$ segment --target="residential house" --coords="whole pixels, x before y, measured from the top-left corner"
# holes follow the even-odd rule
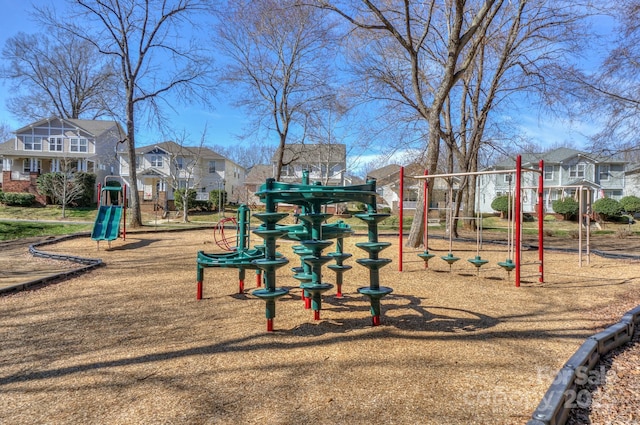
[[[4,192],[27,192],[35,194],[38,202],[45,203],[45,199],[37,191],[36,179],[43,173],[62,171],[70,163],[74,171],[95,173],[99,183],[105,176],[117,174],[116,147],[124,138],[124,132],[116,121],[68,119],[54,117],[38,121],[16,130],[12,139],[0,145],[0,153],[2,174],[0,183]]]
[[[636,163],[632,164],[628,164],[625,173],[625,185],[624,196],[635,196],[640,197],[640,164]]]
[[[400,198],[399,194],[400,190],[399,186],[401,165],[396,164],[391,164],[378,169],[368,172],[368,177],[376,178],[377,184],[377,191],[382,205],[391,208],[392,211],[397,212]],[[420,176],[424,174],[424,166],[415,163],[409,165],[404,168],[403,201],[404,210],[414,210],[416,207],[416,202],[418,195],[424,184],[424,180],[412,178],[415,176]],[[443,210],[448,209],[449,191],[449,183],[444,178],[428,179],[430,194],[430,211]],[[453,178],[453,184],[452,191],[454,198],[459,186],[459,178]]]
[[[617,156],[595,156],[571,148],[558,148],[542,154],[522,154],[522,168],[538,170],[540,160],[544,161],[543,183],[544,189],[544,205],[545,211],[552,211],[552,201],[569,197],[578,198],[578,193],[581,188],[590,190],[592,203],[603,196],[618,200],[625,195],[625,161]],[[492,212],[491,203],[498,196],[507,194],[514,189],[515,181],[513,173],[487,174],[479,176],[478,205],[482,213]],[[534,213],[537,209],[537,200],[536,189],[538,185],[539,173],[533,172],[523,172],[522,187],[523,212]],[[489,169],[495,171],[515,169],[515,159],[509,159],[499,163]],[[587,199],[583,199],[586,207]]]
[[[261,201],[255,194],[268,178],[273,178],[273,165],[254,165],[248,172],[245,180],[246,200],[246,204],[252,207],[258,205]]]
[[[329,186],[344,186],[346,173],[346,145],[342,144],[287,144],[284,149],[283,156],[283,166],[281,174],[280,181],[290,183],[300,183],[302,179],[302,174],[303,170],[309,171],[309,176],[310,182],[319,181],[322,185]],[[278,149],[272,159],[272,165],[275,173],[275,167],[277,166],[280,150]]]
[[[142,210],[160,207],[173,209],[174,190],[187,188],[197,189],[197,200],[209,200],[209,192],[215,190],[224,190],[227,195],[227,202],[233,203],[246,202],[243,198],[246,193],[244,186],[246,170],[238,164],[206,147],[186,147],[169,141],[137,148],[135,162],[137,181]],[[127,185],[131,186],[130,175],[130,167],[132,163],[127,152],[123,149],[118,154],[120,174]]]

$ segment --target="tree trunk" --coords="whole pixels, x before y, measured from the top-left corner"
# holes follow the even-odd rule
[[[126,119],[127,135],[127,145],[129,157],[129,171],[131,183],[130,193],[129,194],[131,202],[130,209],[130,220],[128,224],[132,228],[137,228],[142,227],[141,210],[137,178],[136,156],[135,147],[135,138],[134,105],[133,101],[127,101],[127,115]]]

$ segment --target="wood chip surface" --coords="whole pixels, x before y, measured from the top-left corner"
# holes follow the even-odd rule
[[[617,321],[626,310],[640,304],[640,262],[592,257],[579,268],[577,254],[545,252],[545,283],[538,282],[538,251],[523,252],[522,287],[516,288],[510,275],[496,264],[507,259],[506,246],[484,244],[481,256],[491,261],[477,272],[467,259],[476,256],[476,243],[454,243],[453,253],[462,259],[450,267],[438,257],[448,252],[448,241],[430,240],[430,251],[437,254],[426,270],[417,250],[404,248],[403,272],[398,271],[398,238],[380,238],[393,244],[379,255],[394,261],[380,271],[380,283],[395,290],[382,300],[382,326],[372,327],[368,300],[356,292],[369,283],[369,272],[354,261],[367,255],[354,244],[366,240],[361,235],[346,240],[345,251],[354,254],[346,263],[354,267],[344,275],[343,298],[335,298],[335,288],[324,294],[320,321],[305,307],[290,268],[300,265],[290,242],[280,241],[278,250],[291,262],[277,271],[277,286],[291,289],[289,294],[276,302],[275,332],[266,332],[265,302],[250,294],[255,286],[254,272],[248,270],[244,294],[238,294],[238,270],[208,267],[204,274],[204,300],[196,300],[196,251],[219,252],[210,230],[182,232],[131,233],[98,250],[89,236],[45,246],[46,251],[103,259],[107,266],[64,282],[0,298],[0,423],[15,424],[416,424],[525,424],[560,368],[586,338]],[[324,268],[323,282],[335,283],[335,273]],[[635,376],[637,369],[622,373]]]

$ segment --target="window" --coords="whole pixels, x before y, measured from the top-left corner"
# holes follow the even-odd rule
[[[554,166],[552,165],[548,165],[550,166],[545,165],[544,168],[544,179],[547,180],[553,180],[554,178]]]
[[[599,179],[600,181],[604,181],[609,180],[610,170],[610,169],[609,165],[600,165],[599,168]]]
[[[181,170],[184,169],[184,158],[182,157],[177,157],[176,160],[176,165],[177,169]]]
[[[216,171],[216,162],[214,161],[209,161],[208,164],[209,173],[215,173]]]
[[[162,155],[151,155],[150,160],[152,168],[153,167],[162,167],[163,165],[163,160]]]
[[[142,161],[142,157],[140,155],[136,155],[135,159],[135,163],[136,169],[140,169],[141,167]]]
[[[40,173],[41,171],[41,160],[37,159],[24,159],[23,162],[23,172],[25,173],[36,172]]]
[[[87,139],[83,138],[71,138],[70,141],[70,151],[73,152],[88,152],[88,143]]]
[[[23,136],[24,148],[24,150],[42,151],[42,138],[41,136],[37,136],[25,135],[27,136]]]
[[[49,140],[49,151],[54,152],[62,152],[63,150],[63,138],[59,137],[50,137]]]
[[[506,183],[510,183],[512,180],[512,175],[510,174],[504,174],[503,177],[503,182]]]
[[[569,174],[571,178],[584,178],[585,176],[585,164],[577,164],[575,165],[570,167],[569,170]]]

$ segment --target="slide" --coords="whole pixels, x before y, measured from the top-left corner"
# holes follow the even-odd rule
[[[92,240],[105,240],[109,241],[114,240],[119,236],[120,224],[122,213],[122,206],[100,206],[98,214],[96,217],[93,230],[91,236]]]

